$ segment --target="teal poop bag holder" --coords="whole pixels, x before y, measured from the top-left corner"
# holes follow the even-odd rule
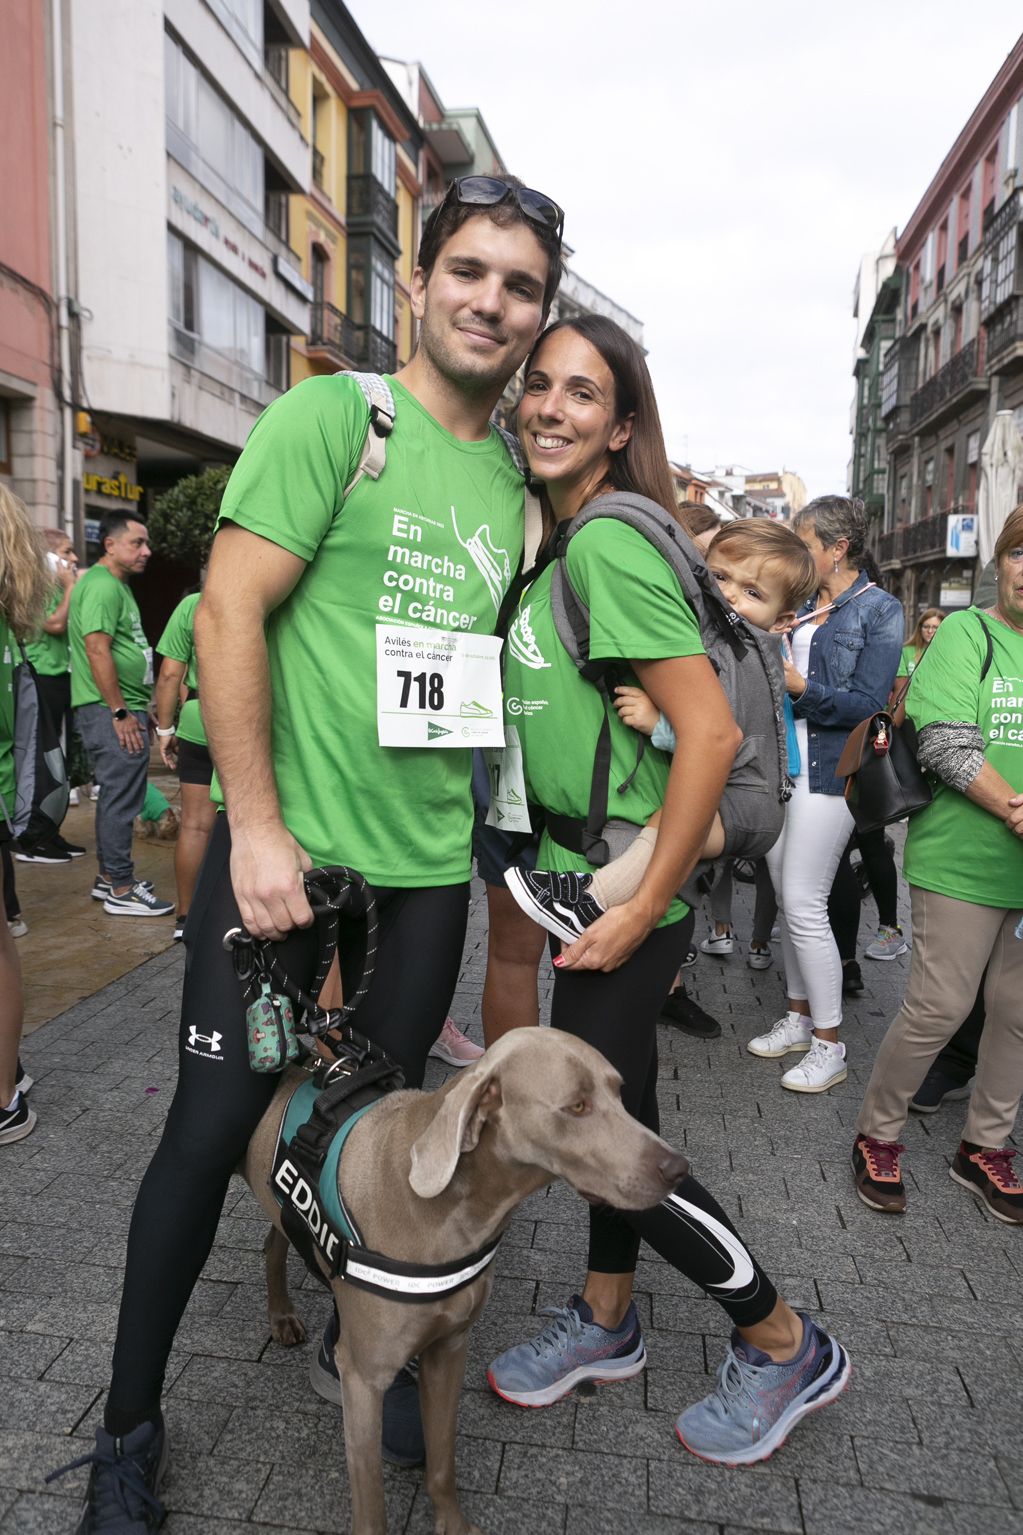
[[[320,958],[309,993],[287,976],[273,941],[253,939],[243,928],[232,928],[222,942],[231,955],[246,1004],[246,1033],[250,1068],[260,1074],[278,1073],[305,1053],[299,1035],[307,1035],[309,1049],[316,1036],[345,1025],[364,997],[371,981],[375,962],[377,924],[374,897],[362,875],[344,866],[317,868],[304,875],[306,891],[321,940]],[[340,911],[351,908],[366,920],[366,950],[362,976],[349,1001],[340,1009],[324,1010],[317,1000],[337,950]]]

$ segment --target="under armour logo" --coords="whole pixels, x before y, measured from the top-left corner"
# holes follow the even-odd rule
[[[190,1048],[194,1048],[200,1043],[208,1046],[210,1054],[221,1054],[221,1047],[220,1042],[223,1037],[222,1033],[214,1030],[212,1034],[208,1036],[199,1034],[195,1026],[190,1026],[188,1043]]]

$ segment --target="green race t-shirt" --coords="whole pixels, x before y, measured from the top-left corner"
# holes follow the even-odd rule
[[[0,797],[4,805],[0,812],[0,820],[13,817],[15,801],[14,747],[14,716],[13,671],[16,659],[16,647],[10,630],[5,621],[0,617]]]
[[[186,665],[185,682],[190,691],[198,689],[197,668],[194,639],[194,616],[201,594],[196,592],[181,601],[171,615],[156,648],[158,654]],[[176,730],[178,737],[191,743],[206,746],[207,740],[201,716],[199,699],[191,699],[182,704]]]
[[[522,745],[524,770],[530,799],[556,814],[585,818],[588,809],[594,752],[605,712],[595,686],[583,680],[558,638],[551,607],[552,566],[546,569],[524,595],[505,647],[505,721],[517,728]],[[609,520],[590,523],[570,541],[566,558],[573,587],[590,611],[590,654],[594,659],[651,660],[704,654],[697,621],[668,565],[638,531]],[[648,745],[636,770],[636,735],[612,709],[609,803],[612,816],[643,825],[663,803],[670,763],[670,756]],[[538,859],[539,869],[567,871],[588,867],[579,855],[557,844],[545,830]],[[689,909],[680,900],[672,904],[661,924],[679,920]],[[635,779],[623,795],[616,792],[635,769]]]
[[[931,723],[962,721],[979,724],[985,743],[985,760],[1018,792],[1023,792],[1023,637],[993,618],[972,609],[947,616],[928,647],[926,664],[918,667],[907,696],[907,710],[918,730]],[[903,867],[909,883],[967,902],[1010,909],[1023,906],[1023,843],[995,816],[947,786],[938,783],[932,803],[910,820]],[[986,677],[980,680],[987,649],[981,623],[986,625],[992,639],[992,661]]]
[[[37,673],[48,676],[63,676],[69,669],[69,645],[67,633],[52,634],[40,629],[39,634],[25,643],[25,650]],[[65,590],[58,585],[54,587],[46,609],[46,616],[50,617],[61,604]]]
[[[308,562],[303,576],[266,624],[272,701],[272,760],[284,821],[314,862],[349,864],[375,883],[405,888],[460,883],[471,873],[471,752],[466,749],[384,748],[378,744],[376,709],[376,627],[380,623],[492,635],[501,600],[522,558],[524,483],[496,430],[481,442],[462,442],[443,429],[399,382],[389,378],[397,415],[380,481],[364,477],[344,502],[366,435],[370,413],[357,383],[342,375],[307,379],[274,402],[256,423],[228,485],[219,516],[265,538]],[[212,797],[223,802],[216,777]]]
[[[918,663],[915,646],[907,643],[902,650],[897,675],[903,677],[912,677]]]
[[[144,710],[148,707],[153,681],[152,652],[143,630],[137,603],[127,583],[116,578],[104,565],[95,565],[77,581],[73,589],[69,611],[68,636],[70,644],[73,707],[105,702],[94,680],[85,647],[85,635],[103,631],[111,636],[114,665],[126,705],[129,709]]]

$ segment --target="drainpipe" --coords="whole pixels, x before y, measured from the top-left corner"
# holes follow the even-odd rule
[[[73,485],[73,405],[70,395],[72,386],[69,311],[69,272],[66,212],[65,122],[64,115],[64,58],[62,0],[51,0],[53,145],[55,197],[54,202],[54,220],[61,392],[60,405],[61,420],[60,513],[64,531],[73,542],[75,536]]]

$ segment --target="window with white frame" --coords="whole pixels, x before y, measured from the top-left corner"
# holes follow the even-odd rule
[[[169,315],[175,325],[199,338],[203,343],[252,373],[262,376],[265,368],[265,311],[260,303],[193,247],[189,246],[174,232],[168,231]]]
[[[169,127],[168,148],[199,179],[212,184],[210,189],[256,233],[263,233],[264,177],[264,155],[258,140],[172,36],[165,33],[166,110]]]

